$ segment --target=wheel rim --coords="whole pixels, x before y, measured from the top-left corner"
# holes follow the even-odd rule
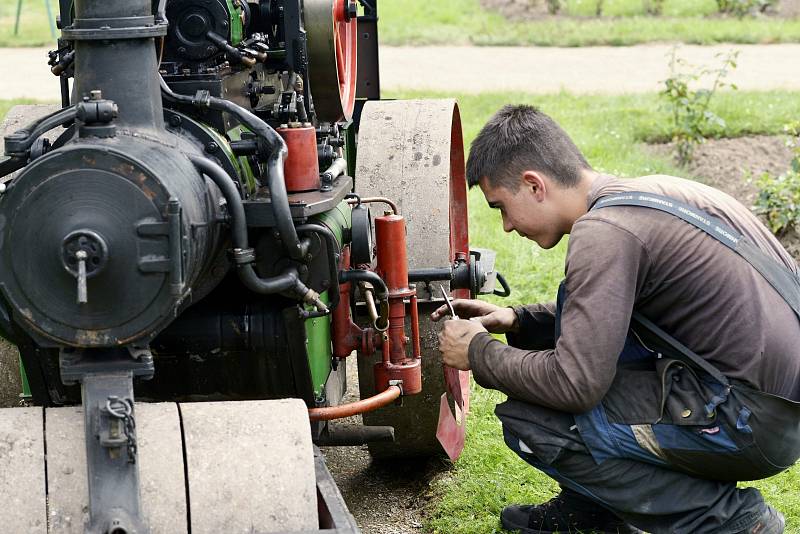
[[[317,116],[320,121],[331,122],[351,119],[354,108],[357,72],[357,21],[354,16],[348,20],[346,10],[349,0],[305,0],[304,4],[306,28],[308,33],[309,71],[310,87]]]

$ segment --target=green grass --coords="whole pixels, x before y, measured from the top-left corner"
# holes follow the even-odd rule
[[[653,17],[645,15],[642,0],[605,0],[604,17],[594,18],[595,0],[567,0],[561,16],[533,21],[510,21],[499,14],[482,9],[478,0],[437,0],[429,3],[416,0],[389,0],[380,3],[380,39],[383,44],[397,45],[452,44],[568,46],[611,45],[615,46],[664,41],[706,44],[726,42],[741,43],[800,42],[800,20],[788,20],[771,17],[737,19],[717,16],[715,0],[666,0],[663,16]],[[50,34],[45,0],[24,0],[18,35],[14,35],[15,19],[18,0],[0,0],[0,47],[12,47],[54,45],[55,41]],[[58,13],[58,0],[49,0],[53,17]]]
[[[6,115],[11,107],[18,105],[25,104],[32,104],[41,103],[34,100],[28,99],[13,99],[11,100],[0,100],[0,123]]]
[[[56,38],[51,37],[45,0],[23,0],[17,36],[14,32],[16,21],[17,5],[19,0],[0,0],[0,47],[18,47],[51,45],[55,46]],[[55,17],[58,13],[58,0],[49,0],[52,16]],[[56,28],[56,37],[60,34]]]
[[[741,19],[716,16],[715,0],[666,0],[664,16],[652,17],[643,15],[642,0],[606,0],[606,16],[598,18],[585,16],[594,13],[594,0],[573,0],[567,3],[566,16],[530,21],[510,21],[498,13],[484,10],[477,0],[437,0],[433,2],[420,2],[416,0],[392,0],[380,4],[380,39],[383,44],[400,45],[430,45],[441,44],[576,46],[603,45],[619,46],[661,41],[709,44],[726,42],[737,43],[768,43],[800,41],[800,19],[787,20],[771,17],[747,18]]]
[[[557,120],[570,134],[596,169],[625,176],[659,173],[686,175],[667,160],[655,157],[644,149],[642,141],[665,139],[667,115],[654,95],[622,96],[575,96],[568,94],[537,96],[522,94],[458,95],[464,127],[465,142],[469,143],[489,116],[503,103],[531,103],[537,105]],[[499,532],[498,513],[507,503],[546,501],[556,490],[555,483],[517,458],[503,443],[499,423],[493,414],[494,405],[505,398],[500,393],[483,389],[473,384],[472,408],[465,451],[453,469],[433,486],[438,496],[426,521],[426,532],[464,534]],[[470,244],[498,251],[497,268],[506,275],[513,289],[512,298],[496,301],[505,304],[526,303],[553,300],[558,282],[562,278],[566,240],[550,251],[540,250],[535,244],[513,234],[504,234],[496,210],[489,210],[479,191],[470,191]],[[728,128],[718,135],[736,136],[748,133],[780,133],[783,124],[800,115],[800,99],[790,92],[751,93],[723,92],[717,95],[713,110],[727,120]],[[787,533],[800,531],[800,466],[785,473],[754,484],[788,519]],[[416,93],[397,93],[390,96],[398,98],[442,97],[447,96]]]

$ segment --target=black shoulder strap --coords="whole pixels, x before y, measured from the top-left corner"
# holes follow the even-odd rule
[[[637,206],[657,209],[675,216],[696,227],[730,248],[753,266],[785,300],[800,319],[800,277],[786,267],[767,255],[750,242],[740,233],[718,219],[693,206],[662,195],[640,192],[627,192],[602,197],[592,206],[591,210],[611,206]]]

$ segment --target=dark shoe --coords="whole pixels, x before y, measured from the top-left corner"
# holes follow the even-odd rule
[[[781,534],[784,532],[785,522],[784,516],[779,512],[767,504],[766,510],[762,514],[754,525],[741,532],[741,534]]]
[[[564,534],[581,532],[603,534],[632,534],[642,532],[629,525],[616,515],[572,490],[564,489],[558,496],[545,503],[538,505],[514,505],[505,507],[501,513],[501,523],[506,530],[516,530],[523,534],[548,534],[557,533]]]

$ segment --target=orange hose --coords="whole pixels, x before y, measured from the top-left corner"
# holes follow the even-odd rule
[[[401,387],[394,385],[385,390],[371,397],[351,403],[330,407],[314,408],[308,409],[310,421],[326,421],[343,418],[375,410],[391,403],[401,396]]]

